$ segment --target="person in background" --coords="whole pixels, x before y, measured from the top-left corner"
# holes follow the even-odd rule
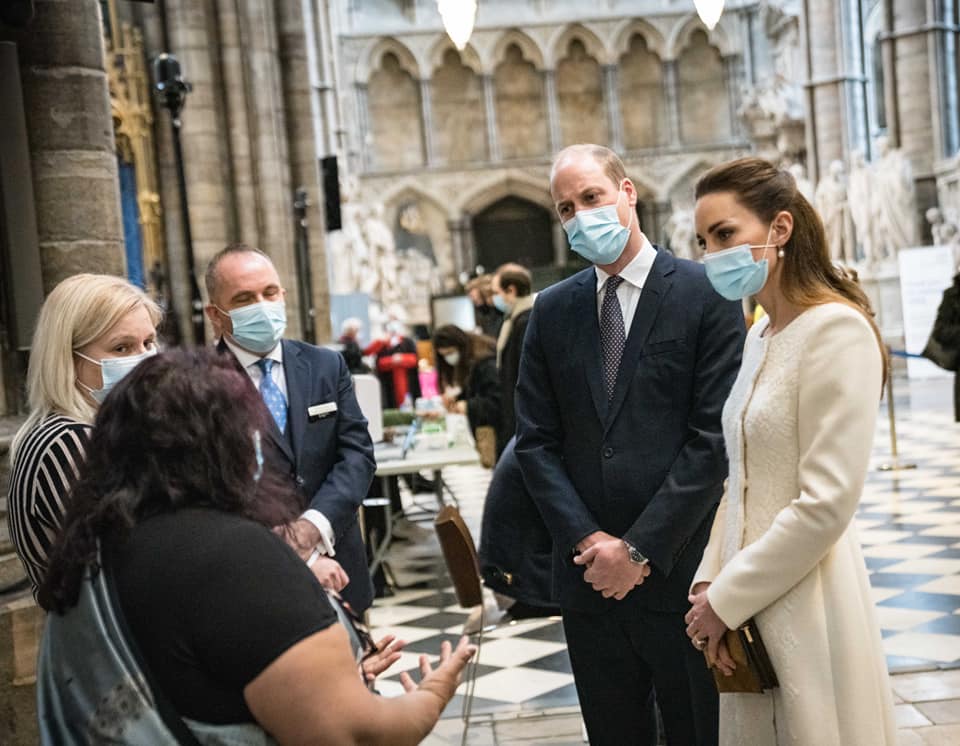
[[[435,353],[438,375],[438,387],[441,391],[444,405],[448,412],[467,415],[470,428],[478,442],[478,449],[486,447],[478,441],[487,436],[478,435],[479,428],[493,428],[496,432],[501,426],[502,411],[500,387],[496,366],[494,341],[488,337],[466,332],[454,325],[445,325],[435,331],[432,342]],[[494,431],[492,444],[495,451],[496,435]]]
[[[145,687],[171,719],[204,744],[417,744],[428,734],[453,694],[462,670],[473,651],[463,638],[454,652],[444,641],[436,670],[421,656],[419,685],[402,673],[406,694],[395,698],[376,696],[366,688],[359,660],[369,643],[352,650],[349,633],[314,575],[273,529],[279,516],[289,528],[298,516],[300,495],[281,467],[262,456],[260,434],[271,426],[271,416],[245,374],[228,355],[198,349],[168,352],[144,363],[111,392],[97,418],[86,461],[39,599],[48,613],[36,675],[42,743],[166,743],[143,735],[145,712],[134,704]],[[119,616],[122,641],[135,650],[145,683],[110,679],[118,649],[104,622]]]
[[[960,272],[954,276],[952,284],[943,293],[931,334],[931,338],[940,345],[943,350],[948,356],[952,355],[952,366],[945,369],[954,371],[954,403],[955,421],[960,423],[960,373],[957,373],[957,362],[960,355]],[[949,363],[950,361],[941,359],[937,364]]]
[[[342,346],[341,353],[351,374],[365,374],[370,373],[370,368],[363,360],[363,352],[359,344],[359,334],[362,329],[362,323],[359,319],[352,317],[344,320],[341,326],[341,335],[337,342]]]
[[[474,305],[477,326],[480,333],[497,339],[504,316],[503,312],[496,308],[493,301],[492,278],[490,274],[483,274],[470,280],[465,287],[466,291]]]
[[[25,569],[34,594],[45,576],[50,548],[59,533],[71,489],[86,454],[90,428],[98,408],[109,391],[141,361],[157,352],[156,339],[162,311],[143,291],[122,278],[108,275],[78,274],[61,281],[49,294],[40,311],[32,341],[27,378],[30,413],[14,437],[10,451],[12,469],[8,500],[8,523],[12,543]]]
[[[218,252],[208,264],[205,280],[209,302],[206,311],[218,338],[217,350],[245,372],[249,384],[258,391],[271,416],[263,435],[265,458],[280,470],[305,500],[306,508],[284,534],[303,559],[309,562],[324,585],[340,592],[357,613],[363,613],[372,603],[373,591],[358,519],[358,508],[367,494],[375,472],[373,448],[366,421],[357,402],[351,377],[342,356],[331,350],[283,338],[286,327],[285,293],[274,265],[265,253],[243,244],[233,244]]]
[[[416,342],[405,334],[404,324],[396,318],[390,318],[385,327],[385,333],[381,338],[374,340],[364,349],[363,355],[376,355],[376,371],[381,382],[382,400],[384,409],[397,409],[408,403],[412,406],[421,395]]]
[[[551,596],[553,542],[535,503],[524,483],[522,471],[514,453],[515,436],[508,441],[495,467],[484,502],[478,556],[483,583],[494,592],[498,607],[506,614],[497,621],[559,615],[561,611]]]
[[[515,433],[516,424],[514,399],[523,341],[535,297],[532,293],[532,278],[529,270],[519,264],[507,263],[498,268],[492,279],[493,305],[505,315],[497,341],[497,364],[501,387],[502,420],[498,435],[497,450],[500,454]]]
[[[780,686],[761,694],[720,694],[720,735],[722,744],[794,744],[814,746],[891,746],[898,741],[891,690],[871,589],[854,518],[866,476],[886,369],[885,351],[868,299],[847,271],[832,264],[822,222],[789,173],[753,156],[716,166],[701,177],[696,186],[696,225],[707,276],[717,293],[733,301],[754,293],[767,314],[755,323],[747,338],[742,365],[723,411],[722,421],[729,463],[729,477],[691,591],[687,633],[694,648],[705,650],[708,663],[729,676],[736,667],[724,642],[725,633],[752,618],[769,655]]]

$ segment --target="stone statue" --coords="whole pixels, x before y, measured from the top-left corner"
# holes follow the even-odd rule
[[[681,258],[698,261],[702,258],[702,252],[697,242],[693,210],[689,208],[676,208],[665,225],[665,230],[669,237],[669,246],[674,255]]]
[[[891,148],[887,137],[881,136],[876,139],[877,157],[871,170],[875,185],[873,205],[873,217],[877,222],[875,255],[878,260],[893,259],[900,249],[917,245],[915,188],[910,164],[901,149]]]
[[[865,162],[863,152],[856,150],[850,153],[850,168],[848,184],[848,203],[850,215],[855,229],[855,237],[861,248],[864,262],[871,265],[875,261],[876,229],[873,206],[874,194],[871,171]]]
[[[954,217],[948,212],[942,211],[937,207],[930,207],[925,214],[926,220],[930,224],[933,241],[935,245],[956,245],[960,244],[960,230]]]
[[[852,265],[856,260],[856,250],[854,230],[844,177],[845,167],[842,160],[834,160],[829,165],[827,174],[816,187],[814,204],[823,221],[832,261]]]
[[[800,163],[794,163],[786,169],[794,178],[798,189],[812,206],[815,198],[815,193],[814,186],[810,180],[806,177],[805,167]]]

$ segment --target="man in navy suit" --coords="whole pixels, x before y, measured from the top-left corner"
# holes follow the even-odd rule
[[[563,613],[565,633],[582,711],[592,746],[657,743],[655,704],[659,704],[669,744],[714,744],[718,736],[717,693],[701,652],[692,646],[684,631],[689,587],[706,543],[727,472],[720,414],[739,367],[745,328],[740,305],[723,300],[711,287],[701,266],[656,249],[641,232],[636,216],[637,193],[619,158],[606,147],[580,144],[566,149],[557,156],[551,174],[551,193],[573,249],[595,265],[540,293],[526,331],[516,396],[518,438],[515,450],[527,485],[554,539],[553,586]]]
[[[260,392],[270,414],[270,429],[263,439],[263,455],[282,473],[288,473],[303,495],[308,509],[285,532],[292,547],[310,564],[321,583],[339,592],[359,614],[371,606],[373,594],[357,513],[374,476],[375,465],[372,442],[354,392],[351,376],[341,355],[333,351],[282,338],[286,323],[284,292],[275,267],[263,252],[238,243],[220,251],[209,263],[205,279],[210,303],[205,310],[220,340],[217,347],[225,354],[232,354]]]

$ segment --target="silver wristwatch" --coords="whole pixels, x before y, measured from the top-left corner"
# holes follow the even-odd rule
[[[649,563],[649,559],[646,557],[634,546],[630,542],[623,540],[624,545],[627,549],[629,558],[631,562],[637,565],[645,565]]]

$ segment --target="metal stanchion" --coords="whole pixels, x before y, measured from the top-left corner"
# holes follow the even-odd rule
[[[916,463],[900,463],[899,459],[898,450],[893,384],[892,366],[888,374],[886,382],[887,405],[889,422],[892,460],[881,464],[877,469],[881,471],[895,471],[917,469]],[[888,356],[892,356],[892,349],[887,347]]]

